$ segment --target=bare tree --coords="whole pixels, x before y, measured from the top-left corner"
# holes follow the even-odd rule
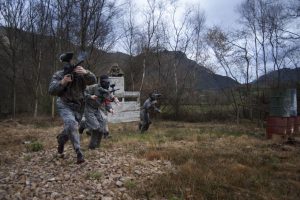
[[[29,55],[31,64],[30,63],[30,68],[27,68],[25,73],[29,71],[30,75],[25,76],[31,79],[28,82],[31,86],[34,99],[34,108],[33,115],[35,119],[38,114],[38,110],[39,98],[41,94],[40,88],[41,88],[40,84],[41,78],[41,68],[44,55],[47,43],[45,42],[47,41],[45,37],[48,33],[49,28],[50,8],[50,0],[42,0],[36,1],[30,0],[28,3],[28,10],[27,15],[26,30],[29,34],[28,38],[29,50],[27,54]]]
[[[299,40],[298,40],[292,36],[296,35],[288,30],[287,26],[291,20],[291,16],[286,14],[287,12],[285,7],[280,3],[274,3],[269,5],[267,20],[268,24],[269,41],[270,47],[273,63],[273,67],[274,71],[277,70],[278,74],[277,82],[277,86],[281,85],[280,84],[280,70],[284,64],[286,68],[289,65],[285,61],[288,57],[288,55],[295,51],[297,52],[300,47]]]
[[[57,70],[58,66],[58,55],[64,51],[64,50],[68,50],[69,51],[72,49],[70,45],[71,44],[72,16],[72,10],[74,2],[71,0],[60,0],[62,1],[56,0],[58,1],[51,1],[51,14],[50,21],[51,19],[50,26],[50,31],[49,35],[53,38],[52,42],[54,43],[51,50],[52,52],[52,73],[53,73]],[[55,115],[55,97],[51,97],[52,98],[51,111],[51,115],[53,119]]]
[[[164,35],[163,37],[167,48],[168,49],[172,50],[171,54],[170,59],[166,68],[163,72],[163,79],[165,82],[168,81],[167,87],[170,89],[164,88],[168,93],[169,101],[174,111],[175,117],[177,118],[179,114],[181,105],[185,96],[186,92],[195,87],[195,73],[196,63],[192,64],[190,63],[185,66],[186,64],[182,62],[187,59],[186,55],[189,49],[192,49],[193,43],[192,44],[194,33],[198,34],[198,38],[195,38],[200,40],[200,29],[203,24],[192,24],[193,20],[191,20],[192,12],[190,8],[187,8],[184,13],[182,18],[178,20],[177,10],[178,8],[176,4],[171,4],[170,12],[171,19],[168,21],[171,22],[169,27],[166,22],[162,27]]]
[[[259,49],[258,45],[259,41],[259,37],[257,21],[257,4],[256,0],[245,0],[240,6],[238,9],[238,11],[241,17],[240,20],[241,24],[245,26],[245,30],[250,30],[253,35],[252,36],[253,41],[254,45],[255,65],[255,69],[256,79],[260,78],[259,77]],[[257,85],[257,90],[259,90],[258,86],[258,82]]]
[[[233,66],[234,67],[233,45],[228,42],[229,40],[226,33],[222,31],[219,27],[214,27],[208,31],[207,38],[208,43],[211,48],[212,49],[217,60],[223,69],[226,75],[227,76],[232,78],[236,81],[238,82],[237,77],[234,72]]]
[[[131,82],[131,86],[133,91],[135,90],[135,75],[137,70],[134,67],[132,61],[133,63],[133,57],[135,54],[136,47],[137,43],[138,33],[138,28],[136,24],[135,19],[134,13],[136,13],[138,9],[135,9],[135,6],[131,0],[128,0],[126,4],[127,4],[128,9],[125,15],[122,27],[122,29],[124,33],[124,38],[123,36],[122,44],[125,50],[129,55],[130,58],[128,63]]]
[[[119,11],[114,0],[90,0],[86,1],[80,1],[76,4],[79,9],[74,9],[75,14],[73,22],[75,23],[78,21],[79,23],[73,25],[78,28],[74,29],[75,34],[75,38],[74,43],[79,45],[81,51],[86,51],[90,57],[91,57],[95,49],[101,50],[108,51],[113,47],[117,40],[116,36],[113,29],[115,21]],[[92,65],[96,64],[98,59],[95,59]],[[78,20],[76,16],[79,16]]]
[[[193,27],[192,36],[192,41],[193,45],[191,45],[192,53],[194,54],[192,58],[194,60],[198,63],[204,66],[209,57],[207,49],[207,45],[205,39],[205,24],[206,18],[204,13],[200,8],[199,6],[196,6],[196,9],[192,9],[191,12],[190,22],[189,22],[192,26]]]
[[[143,27],[143,31],[141,36],[141,40],[143,41],[142,45],[143,59],[143,69],[141,83],[139,91],[141,92],[142,91],[145,77],[146,69],[146,59],[148,54],[153,46],[154,48],[157,43],[156,44],[156,39],[155,35],[157,34],[158,27],[160,23],[162,15],[163,15],[164,7],[163,3],[156,0],[147,0],[147,6],[143,12],[145,19],[145,26]]]
[[[16,92],[17,86],[17,81],[18,67],[20,63],[20,53],[22,50],[22,43],[23,39],[22,34],[23,28],[24,30],[25,22],[24,24],[25,16],[26,4],[24,0],[3,0],[0,4],[0,15],[1,17],[0,24],[3,28],[6,36],[1,38],[1,47],[5,53],[9,61],[9,65],[6,67],[11,71],[6,74],[12,74],[8,77],[11,83],[11,88],[12,110],[14,119],[16,115],[16,104],[17,96]]]

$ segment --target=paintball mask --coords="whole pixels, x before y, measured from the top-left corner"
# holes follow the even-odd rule
[[[154,92],[153,92],[149,94],[149,96],[151,100],[152,101],[157,100],[161,95],[161,94]]]
[[[101,75],[100,78],[100,83],[101,87],[105,89],[109,89],[110,85],[109,77],[106,75]]]
[[[71,52],[66,52],[68,53],[64,53],[59,56],[60,63],[61,62],[68,62],[69,63],[73,57],[74,54]]]

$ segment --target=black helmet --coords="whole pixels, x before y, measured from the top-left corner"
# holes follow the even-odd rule
[[[68,52],[64,53],[59,56],[59,60],[62,62],[70,62],[73,57],[74,53],[73,55],[73,52]]]
[[[161,96],[161,94],[156,92],[157,91],[150,93],[149,96],[151,100],[151,101],[156,100]]]

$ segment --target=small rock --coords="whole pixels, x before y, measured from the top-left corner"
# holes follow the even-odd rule
[[[113,198],[111,197],[105,197],[101,198],[101,200],[113,200]]]
[[[119,181],[117,181],[116,184],[118,187],[122,187],[123,186],[123,182]]]
[[[65,180],[69,180],[71,176],[68,174],[67,173],[64,177]]]
[[[48,179],[49,182],[56,181],[55,177]]]
[[[108,185],[112,182],[111,181],[110,179],[106,179],[101,183],[104,185]]]
[[[141,171],[137,170],[135,170],[134,173],[138,175],[141,175],[142,174]]]
[[[124,177],[120,177],[120,179],[119,180],[123,182],[127,181],[126,180],[126,178]]]
[[[28,179],[27,178],[25,182],[26,186],[30,186],[31,184],[30,180]]]
[[[51,195],[51,199],[53,199],[58,198],[59,194],[60,193],[54,192],[52,192]]]
[[[37,188],[37,184],[36,183],[32,183],[31,185],[31,189],[34,190]]]
[[[113,192],[109,190],[108,193],[109,195],[113,197],[115,195],[114,192]]]
[[[122,196],[122,199],[127,200],[133,200],[133,198],[132,198],[126,193],[125,192]]]
[[[126,188],[124,187],[122,187],[120,188],[119,189],[120,192],[125,192],[126,190]]]
[[[15,199],[22,199],[20,192],[17,192],[14,196]]]
[[[101,184],[97,184],[96,188],[98,189],[96,190],[101,190],[102,189],[102,185]]]

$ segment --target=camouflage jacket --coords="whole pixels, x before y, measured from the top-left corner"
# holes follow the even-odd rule
[[[149,97],[144,103],[142,107],[141,106],[141,111],[149,112],[149,111],[152,107],[155,111],[160,112],[160,111],[156,106],[155,104],[158,102],[155,100],[151,101],[151,100]]]
[[[82,76],[77,75],[75,76],[73,81],[69,83],[65,86],[61,85],[61,81],[64,77],[63,72],[64,74],[63,70],[60,70],[55,73],[52,77],[49,87],[49,94],[60,97],[61,100],[66,103],[78,104],[81,105],[84,99],[84,91],[86,87],[87,86],[96,83],[96,79],[95,75],[91,72],[87,70],[87,74],[86,74]]]
[[[107,111],[112,108],[111,103],[112,102],[114,101],[114,97],[109,91],[109,90],[102,88],[99,84],[95,84],[87,87],[84,93],[85,94],[86,104],[88,106],[90,106],[94,108],[100,108],[103,112]],[[98,98],[95,100],[91,99],[92,94],[93,95],[96,95]]]

